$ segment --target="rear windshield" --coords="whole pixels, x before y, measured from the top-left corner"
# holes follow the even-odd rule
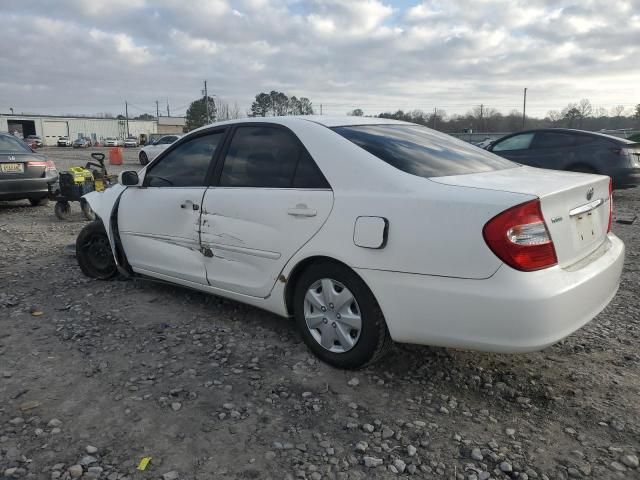
[[[387,163],[407,173],[423,177],[438,177],[491,171],[515,167],[517,164],[460,140],[450,136],[418,125],[385,125],[372,125],[333,127],[334,131]]]
[[[12,136],[6,135],[0,135],[0,152],[24,153],[30,151],[23,142]]]

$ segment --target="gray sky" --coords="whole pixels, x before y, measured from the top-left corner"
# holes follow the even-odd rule
[[[369,115],[401,108],[431,111],[435,106],[451,113],[463,113],[481,103],[504,112],[522,108],[522,89],[529,87],[527,113],[542,116],[550,109],[560,109],[569,102],[589,98],[596,107],[610,108],[621,103],[629,109],[640,101],[640,0],[528,0],[498,1],[494,0],[426,1],[394,0],[86,0],[3,0],[0,4],[0,112],[32,112],[54,114],[74,113],[123,112],[125,99],[131,103],[130,114],[155,113],[156,98],[164,110],[168,99],[173,113],[184,114],[189,103],[201,94],[202,81],[207,78],[210,91],[246,110],[257,93],[274,89],[293,95],[310,97],[317,111],[321,102],[324,113],[341,114],[359,106]]]

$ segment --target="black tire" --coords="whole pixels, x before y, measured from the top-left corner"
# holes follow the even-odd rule
[[[357,369],[380,360],[390,349],[392,343],[383,314],[373,294],[361,278],[349,268],[341,264],[330,262],[323,262],[310,265],[303,273],[295,286],[294,299],[293,303],[295,320],[305,343],[312,352],[323,361],[335,367],[343,369]],[[307,326],[304,311],[304,300],[308,290],[321,279],[329,279],[339,282],[351,292],[357,304],[362,322],[360,333],[355,344],[350,350],[340,353],[333,352],[325,348],[316,340]]]
[[[76,257],[79,265],[82,271],[86,276],[102,280],[108,280],[116,276],[118,272],[109,241],[109,240],[102,222],[98,220],[92,222],[84,227],[79,234],[76,240]]]
[[[139,154],[139,160],[141,165],[146,165],[150,162],[149,161],[147,154],[143,151],[142,150]]]
[[[68,220],[71,214],[71,207],[69,203],[65,201],[59,201],[55,203],[54,211],[56,216],[61,220]]]
[[[572,166],[568,168],[569,171],[581,173],[597,174],[598,173],[596,169],[588,165],[581,164],[577,164]]]
[[[35,207],[38,206],[43,206],[47,205],[49,201],[48,198],[44,197],[39,197],[41,198],[29,198],[29,203],[30,201],[31,206]]]
[[[81,209],[86,219],[90,221],[94,221],[96,218],[95,212],[92,210],[89,204],[86,200],[82,199],[81,199],[80,203]]]

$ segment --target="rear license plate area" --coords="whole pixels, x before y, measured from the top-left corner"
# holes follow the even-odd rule
[[[581,247],[589,244],[596,240],[599,236],[599,228],[597,224],[595,212],[586,212],[588,213],[581,214],[574,217],[574,222],[577,242]]]
[[[20,163],[4,163],[0,164],[0,172],[3,173],[21,174],[24,173],[24,164]]]

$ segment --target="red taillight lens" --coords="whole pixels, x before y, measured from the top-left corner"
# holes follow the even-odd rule
[[[609,186],[609,217],[608,224],[607,233],[610,233],[612,228],[613,208],[612,184],[612,180],[610,177]]]
[[[557,264],[557,258],[554,246],[546,226],[541,210],[540,201],[536,199],[513,207],[499,214],[490,220],[483,228],[483,236],[490,249],[505,263],[515,269],[522,271],[534,271],[549,267]]]
[[[47,166],[47,162],[45,161],[28,161],[27,165],[29,166],[27,167],[45,167]]]

